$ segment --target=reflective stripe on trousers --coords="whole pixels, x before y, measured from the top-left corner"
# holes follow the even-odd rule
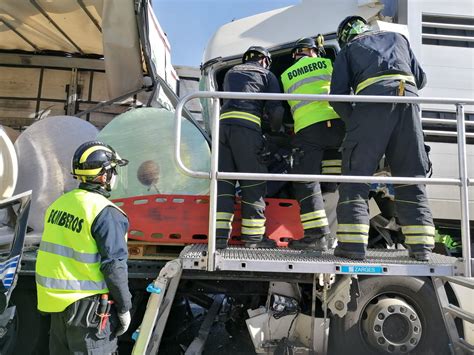
[[[411,225],[409,226],[402,226],[402,233],[406,236],[405,243],[408,244],[420,244],[434,246],[435,227],[431,226],[421,225]]]
[[[242,218],[242,223],[241,232],[242,236],[250,236],[263,235],[265,232],[265,224],[266,220],[264,219],[252,219]]]
[[[339,224],[337,231],[337,238],[339,242],[354,243],[368,244],[368,239],[369,225],[365,224]]]
[[[341,173],[341,168],[342,160],[340,159],[334,159],[330,160],[323,160],[321,164],[322,166],[322,172],[320,172],[324,175],[340,175]]]
[[[319,210],[306,213],[300,215],[300,217],[303,228],[305,231],[310,229],[317,228],[328,227],[329,223],[328,224],[328,220],[326,217],[326,213],[324,209],[320,210]]]

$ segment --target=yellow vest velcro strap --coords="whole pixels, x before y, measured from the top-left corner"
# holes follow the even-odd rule
[[[232,229],[232,222],[228,221],[228,222],[221,221],[217,221],[216,224],[216,229]]]
[[[242,226],[241,230],[241,234],[244,235],[263,235],[265,232],[265,227],[246,227]]]
[[[36,272],[36,282],[43,287],[51,289],[64,290],[89,291],[97,291],[107,289],[105,281],[79,280],[73,280],[57,279],[45,277],[40,275]]]
[[[243,218],[242,221],[242,225],[243,225],[247,227],[261,227],[265,225],[265,219],[247,219]]]
[[[369,225],[363,224],[339,224],[337,229],[337,233],[343,232],[350,233],[359,233],[368,234],[369,230]]]
[[[303,214],[300,215],[300,218],[302,222],[310,220],[319,218],[326,217],[326,214],[324,208],[323,210],[319,210]]]
[[[232,221],[234,217],[234,215],[233,213],[221,212],[217,212],[216,215],[216,219],[219,220],[225,220]]]
[[[71,258],[79,262],[86,263],[98,263],[100,260],[100,254],[96,253],[85,253],[79,252],[71,248],[53,243],[44,241],[40,245],[40,250],[46,252],[66,257]]]
[[[402,80],[406,82],[408,82],[416,86],[414,77],[410,75],[396,74],[385,74],[387,75],[382,75],[370,78],[367,79],[358,84],[355,91],[355,94],[357,94],[364,89],[369,86],[375,83],[386,80]]]
[[[303,229],[305,230],[313,228],[317,228],[324,227],[329,225],[328,220],[327,218],[321,218],[323,219],[307,221],[302,223]]]
[[[425,234],[434,236],[435,232],[435,227],[431,226],[423,225],[411,225],[409,226],[402,226],[402,232],[404,235],[411,234]]]
[[[426,235],[422,235],[418,236],[406,236],[405,241],[406,244],[418,244],[429,245],[433,245],[435,244],[434,237]]]
[[[260,117],[257,116],[246,112],[238,111],[229,111],[231,112],[227,112],[220,115],[220,119],[230,119],[235,118],[247,120],[257,124],[260,126]]]
[[[337,236],[337,238],[339,242],[352,243],[368,244],[368,236],[360,234],[359,235],[349,234],[340,234],[338,231]]]
[[[322,167],[326,167],[330,166],[333,167],[337,166],[341,166],[342,162],[342,160],[340,159],[335,159],[333,160],[323,160],[321,164],[322,164]]]

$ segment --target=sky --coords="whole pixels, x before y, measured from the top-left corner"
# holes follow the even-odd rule
[[[153,0],[152,4],[156,16],[171,45],[171,60],[173,65],[200,66],[203,53],[208,41],[216,30],[221,26],[231,21],[263,12],[300,3],[300,0]]]

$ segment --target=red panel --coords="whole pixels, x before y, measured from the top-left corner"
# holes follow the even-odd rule
[[[119,199],[113,201],[126,212],[130,220],[129,239],[164,244],[170,243],[181,244],[207,243],[209,212],[209,196],[171,195],[164,195],[160,194]],[[287,239],[300,239],[303,235],[303,231],[299,217],[299,205],[295,200],[283,199],[266,199],[267,206],[266,211],[266,229],[268,237],[275,240],[279,246],[287,246]],[[232,243],[240,243],[234,238],[239,236],[241,223],[240,202],[235,205],[235,216],[233,224]]]

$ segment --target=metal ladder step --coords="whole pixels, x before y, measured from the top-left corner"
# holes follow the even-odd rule
[[[472,279],[460,277],[433,277],[432,279],[447,332],[450,339],[452,352],[457,355],[468,354],[474,354],[474,346],[465,341],[465,339],[461,338],[457,329],[455,322],[455,318],[459,318],[470,323],[474,324],[474,314],[450,303],[446,292],[445,285],[446,282],[450,282],[474,290],[474,283]]]
[[[445,311],[450,313],[454,316],[474,324],[474,314],[470,312],[463,310],[455,305],[449,304],[448,306],[443,308]]]
[[[453,257],[433,253],[429,262],[417,261],[409,257],[407,250],[383,249],[368,249],[366,261],[356,261],[334,256],[332,250],[319,254],[285,248],[262,249],[264,248],[253,249],[242,247],[232,246],[222,250],[216,251],[215,264],[217,269],[223,271],[232,271],[298,273],[362,274],[383,275],[430,276],[451,276],[456,275],[457,259]],[[196,244],[185,247],[181,253],[180,258],[183,264],[183,269],[207,270],[208,246],[204,244]]]
[[[161,270],[154,282],[147,287],[147,291],[151,293],[149,298],[144,316],[140,327],[137,331],[137,338],[132,353],[134,355],[153,354],[157,354],[163,333],[179,283],[182,273],[182,265],[180,260],[176,259],[168,262]]]

